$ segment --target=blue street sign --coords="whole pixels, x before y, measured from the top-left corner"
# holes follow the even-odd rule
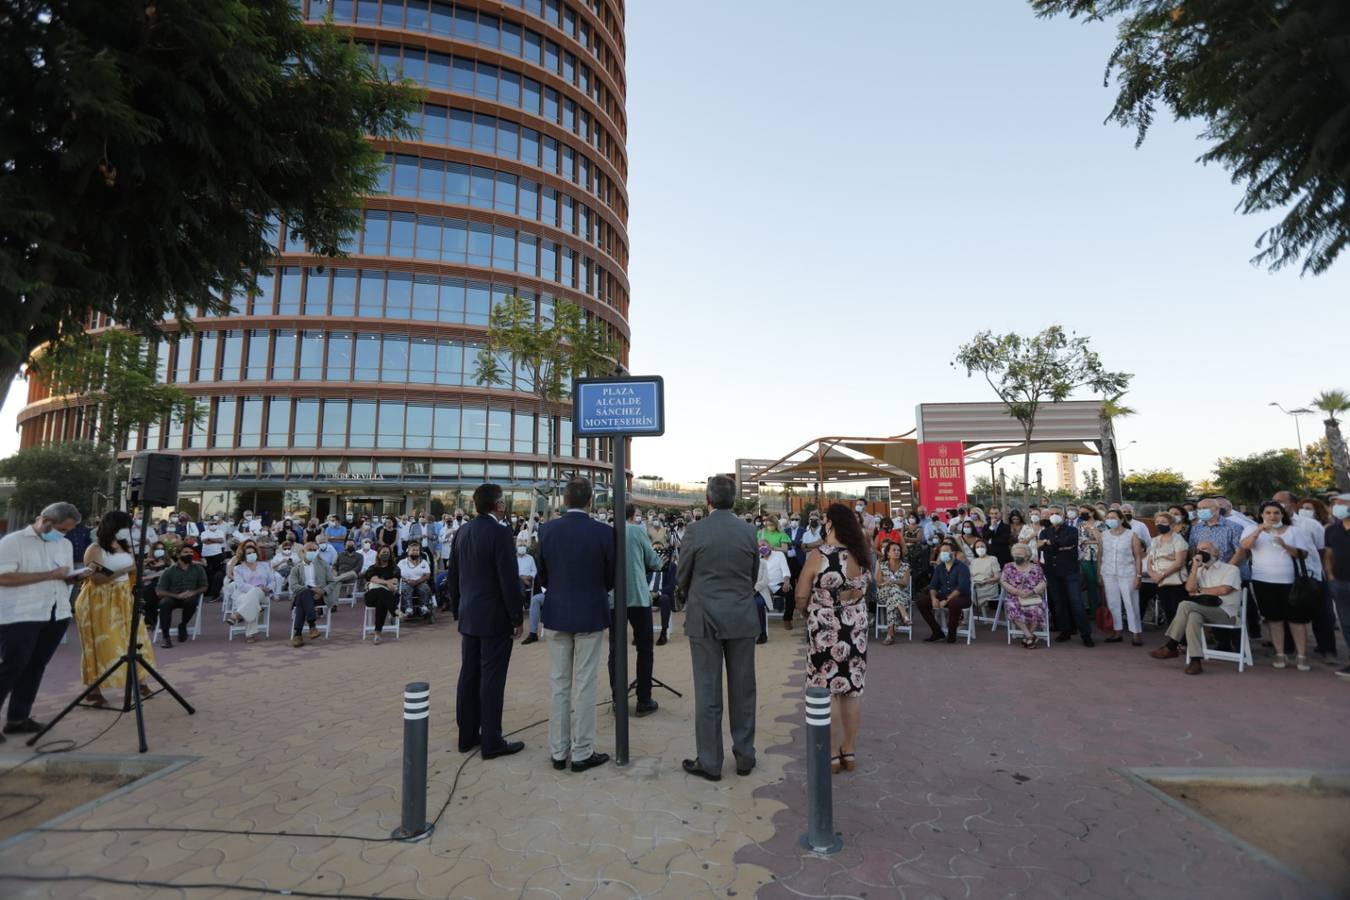
[[[658,436],[664,433],[664,387],[662,378],[658,376],[618,377],[579,379],[574,384],[574,433],[580,436]]]

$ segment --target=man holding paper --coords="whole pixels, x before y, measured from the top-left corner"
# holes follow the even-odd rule
[[[68,627],[71,616],[68,584],[82,573],[72,570],[72,544],[64,537],[82,518],[76,506],[60,501],[45,507],[32,525],[0,539],[0,706],[9,698],[9,708],[0,742],[4,742],[3,734],[37,733],[43,727],[29,716],[47,666]]]

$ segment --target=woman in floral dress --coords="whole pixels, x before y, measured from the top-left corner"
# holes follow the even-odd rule
[[[855,769],[855,744],[861,718],[861,700],[865,683],[868,615],[865,600],[867,586],[871,583],[872,558],[869,544],[852,510],[837,502],[826,509],[824,542],[809,554],[799,580],[795,598],[798,611],[806,615],[810,650],[807,665],[807,687],[827,687],[832,695],[831,735],[833,772]]]
[[[912,595],[912,586],[909,565],[904,559],[904,548],[901,544],[888,541],[882,545],[882,559],[878,560],[874,577],[878,588],[878,604],[886,610],[887,634],[882,644],[890,645],[894,643],[897,619],[906,626],[911,626],[909,611]]]
[[[1031,561],[1031,551],[1027,544],[1017,543],[1012,549],[1013,561],[1004,567],[1001,578],[1003,588],[1007,596],[1004,605],[1009,622],[1015,624],[1023,633],[1022,646],[1027,649],[1034,649],[1038,643],[1036,632],[1045,628],[1046,616],[1045,602],[1047,583],[1044,573],[1039,564]]]

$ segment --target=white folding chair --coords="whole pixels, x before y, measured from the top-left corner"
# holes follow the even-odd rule
[[[272,604],[276,598],[264,598],[260,606],[258,625],[258,630],[270,638],[270,620]],[[228,623],[227,640],[232,641],[234,636],[246,634],[246,625],[242,623],[238,624]],[[222,606],[226,607],[225,614],[227,615],[234,612],[234,595],[231,591],[229,596],[222,600]]]
[[[1205,622],[1201,635],[1202,659],[1236,662],[1240,674],[1246,666],[1254,666],[1249,636],[1246,627],[1247,608],[1250,597],[1249,588],[1243,588],[1242,599],[1236,624],[1228,625]],[[1210,648],[1206,642],[1204,629],[1227,630],[1238,630],[1240,637],[1239,651],[1226,651]]]
[[[970,610],[970,616],[974,624],[991,624],[991,632],[997,630],[999,616],[1002,610],[1002,591],[1000,590],[996,600],[973,601]],[[992,616],[985,614],[984,609],[986,605],[997,602],[996,610]]]
[[[326,603],[320,603],[315,605],[315,628],[321,633],[324,638],[329,638],[331,631],[331,609]],[[293,609],[291,622],[292,634],[294,633],[295,622],[295,618],[298,614],[298,610]]]
[[[375,631],[374,621],[376,609],[367,605],[364,610],[361,640],[366,640],[367,636]],[[391,615],[386,618],[384,633],[392,627],[395,639],[399,638],[400,632],[401,616]]]
[[[887,607],[883,603],[878,603],[875,619],[874,639],[879,640],[888,629],[889,615]],[[906,602],[905,607],[911,621],[911,625],[905,625],[902,620],[895,624],[895,632],[906,634],[909,640],[913,641],[913,603],[911,594],[910,600]]]
[[[354,607],[356,600],[356,585],[355,581],[348,581],[340,584],[334,601],[335,605],[345,604],[350,607]]]
[[[1008,644],[1011,644],[1014,634],[1021,634],[1020,629],[1013,625],[1011,618],[1006,615],[1005,608],[1010,602],[1018,602],[1013,598],[1009,598],[1004,591],[1000,594],[999,607],[1000,613],[1003,613],[1007,632],[1006,636]],[[1051,644],[1049,611],[1047,598],[1043,596],[1042,601],[1044,612],[1042,630],[1032,632],[1043,641],[1045,648],[1049,648]]]
[[[973,605],[966,610],[961,622],[956,629],[956,636],[965,637],[967,645],[973,642],[977,625],[974,614]],[[945,632],[950,633],[951,610],[947,607],[938,608],[934,607],[934,614],[942,617],[942,624]]]

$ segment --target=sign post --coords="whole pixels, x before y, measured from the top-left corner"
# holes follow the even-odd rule
[[[573,424],[576,436],[611,437],[613,466],[612,494],[615,518],[615,555],[614,598],[610,653],[613,664],[612,691],[616,729],[615,763],[623,767],[629,762],[627,649],[628,635],[626,608],[626,472],[627,438],[638,436],[658,436],[664,433],[664,383],[660,376],[617,376],[579,379],[574,384]]]

